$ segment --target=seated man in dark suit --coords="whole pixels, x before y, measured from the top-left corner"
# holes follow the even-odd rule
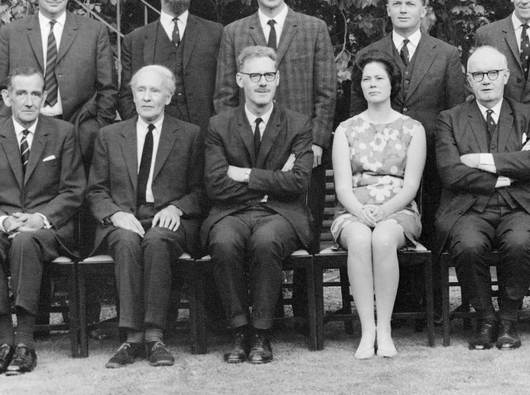
[[[150,365],[155,366],[173,366],[174,358],[164,344],[163,339],[175,261],[184,251],[192,253],[197,242],[204,191],[203,187],[204,149],[199,127],[171,117],[163,112],[175,90],[175,79],[170,70],[157,64],[141,68],[132,78],[131,85],[138,116],[102,129],[96,141],[87,195],[93,213],[99,223],[96,233],[95,247],[105,246],[115,262],[115,272],[120,304],[120,327],[127,329],[127,340],[106,364],[107,368],[120,368],[145,357],[145,345]]]
[[[530,285],[530,151],[527,142],[530,131],[530,114],[528,107],[503,96],[505,86],[510,76],[506,57],[495,48],[484,46],[477,49],[468,60],[467,78],[475,96],[474,100],[441,113],[435,135],[437,164],[443,184],[443,192],[436,222],[438,252],[447,247],[455,265],[458,279],[477,315],[477,331],[469,344],[470,350],[490,349],[495,342],[498,349],[513,349],[522,345],[516,327],[518,308]],[[497,268],[500,294],[498,320],[491,299],[490,259],[493,248],[498,249],[500,259]]]
[[[81,154],[75,139],[74,128],[71,124],[40,115],[40,109],[46,97],[43,76],[33,68],[19,68],[12,71],[8,79],[7,89],[2,91],[4,103],[12,109],[12,117],[1,119],[0,126],[0,326],[0,373],[16,375],[32,371],[37,363],[33,332],[38,308],[42,274],[47,264],[62,254],[74,255],[74,217],[82,202],[86,183],[81,160]],[[9,274],[11,278],[11,288],[14,295],[17,329],[13,329],[8,283]]]
[[[209,196],[215,203],[201,229],[201,239],[210,251],[216,281],[229,323],[236,331],[234,348],[224,356],[226,362],[236,363],[248,360],[255,365],[272,361],[269,332],[281,286],[283,260],[298,248],[310,242],[309,214],[304,202],[313,163],[311,118],[273,104],[274,94],[280,78],[274,50],[266,47],[246,47],[238,57],[237,83],[245,92],[245,104],[225,111],[211,119],[206,142],[205,184]]]

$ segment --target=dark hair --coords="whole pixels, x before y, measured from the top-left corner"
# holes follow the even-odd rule
[[[352,88],[359,97],[364,98],[361,86],[361,83],[363,71],[366,65],[372,63],[378,63],[382,64],[386,71],[391,84],[391,91],[390,96],[391,100],[395,98],[399,92],[401,88],[402,75],[399,67],[396,63],[392,56],[391,56],[385,52],[377,50],[369,50],[359,56],[355,63],[352,75]]]
[[[428,6],[428,1],[430,0],[421,0],[421,1],[423,5],[424,6]],[[387,0],[387,5],[390,1],[392,0]]]
[[[36,69],[32,67],[18,67],[13,70],[9,75],[6,82],[6,86],[8,90],[11,90],[12,86],[12,81],[15,77],[19,76],[23,76],[27,77],[35,75],[37,75],[40,77],[44,84],[45,81],[43,76],[41,72]]]

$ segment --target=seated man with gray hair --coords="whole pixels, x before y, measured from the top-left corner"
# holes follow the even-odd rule
[[[255,365],[270,362],[273,358],[269,337],[282,280],[282,261],[301,246],[307,246],[311,239],[309,215],[305,200],[313,163],[312,140],[312,122],[309,117],[281,107],[272,101],[280,78],[275,51],[266,47],[252,46],[244,49],[238,57],[237,83],[245,92],[245,103],[239,107],[222,112],[211,119],[206,140],[205,187],[214,205],[201,228],[201,240],[210,251],[215,277],[227,318],[235,332],[234,348],[223,356],[227,363],[238,363],[247,360]]]
[[[169,366],[174,364],[174,358],[163,342],[163,330],[165,329],[175,260],[184,252],[194,253],[199,227],[204,194],[203,185],[204,149],[199,127],[173,118],[164,112],[175,90],[175,79],[171,71],[162,66],[150,65],[142,68],[132,77],[131,84],[137,115],[133,118],[101,129],[96,142],[87,195],[92,212],[98,221],[95,244],[96,249],[105,248],[113,258],[120,305],[120,327],[127,329],[127,340],[106,364],[106,368],[120,368],[147,356],[151,366]]]
[[[528,142],[530,131],[530,114],[528,107],[504,96],[505,87],[510,77],[506,57],[493,47],[485,46],[476,49],[469,59],[467,67],[467,79],[476,99],[440,113],[435,135],[437,164],[443,184],[443,192],[436,220],[438,253],[444,248],[448,249],[456,268],[456,273],[462,288],[476,312],[477,326],[475,336],[469,341],[469,348],[473,350],[489,349],[495,344],[499,349],[506,350],[518,348],[522,343],[516,329],[518,309],[530,285],[530,148]],[[490,265],[493,249],[497,249],[499,257],[497,268],[498,282],[500,291],[498,315],[492,303]]]

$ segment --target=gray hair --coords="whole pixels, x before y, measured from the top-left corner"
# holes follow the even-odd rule
[[[169,90],[170,94],[173,95],[176,89],[176,80],[174,74],[167,68],[163,66],[159,65],[149,65],[143,67],[136,72],[133,76],[130,83],[131,89],[138,85],[138,78],[141,73],[150,71],[156,73],[161,74],[164,78],[164,87]]]
[[[277,56],[275,51],[271,48],[263,46],[250,46],[243,49],[237,59],[237,63],[238,71],[241,71],[244,65],[247,60],[257,58],[268,57],[276,63],[277,63]]]

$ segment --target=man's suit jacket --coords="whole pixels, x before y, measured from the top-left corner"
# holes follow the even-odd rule
[[[212,226],[221,219],[246,207],[250,201],[261,200],[264,195],[268,195],[268,200],[264,205],[283,216],[291,223],[302,243],[307,246],[311,236],[308,210],[305,205],[305,197],[313,164],[312,143],[312,123],[310,118],[296,112],[275,106],[263,135],[258,158],[255,157],[252,130],[245,113],[244,106],[224,111],[211,119],[206,140],[205,183],[208,194],[215,204],[201,228],[201,240],[205,246]],[[249,183],[236,182],[227,176],[228,165],[251,169]],[[291,154],[297,156],[294,165],[290,171],[281,171]]]
[[[67,11],[65,24],[58,53],[56,72],[63,110],[63,120],[74,123],[88,119],[96,119],[100,127],[113,122],[116,116],[117,92],[117,81],[113,57],[106,26],[89,18],[74,15]],[[9,73],[19,67],[32,67],[44,73],[45,67],[38,14],[10,23],[0,29],[0,86],[5,86]],[[3,114],[7,110],[4,105]]]
[[[465,80],[458,50],[454,47],[442,41],[428,35],[422,34],[418,47],[415,52],[415,65],[407,93],[402,89],[392,103],[392,107],[397,111],[406,115],[422,123],[425,129],[429,149],[434,150],[434,133],[436,129],[436,121],[439,113],[465,101]],[[370,50],[380,50],[394,56],[394,46],[391,33],[385,37],[360,51],[358,56]],[[353,92],[351,107],[351,116],[356,115],[367,109],[366,100]],[[404,71],[405,67],[399,57],[395,57],[396,62],[401,68],[403,80],[407,80]]]
[[[475,101],[464,103],[450,110],[440,113],[436,135],[436,148],[438,169],[443,183],[443,191],[436,223],[438,253],[441,251],[453,226],[459,217],[466,213],[483,195],[492,196],[496,190],[495,186],[499,175],[513,179],[512,184],[504,189],[526,212],[530,213],[530,150],[521,151],[530,133],[530,114],[525,106],[511,99],[504,99],[498,124],[499,130],[498,153],[493,153],[497,174],[470,167],[462,163],[460,159],[461,155],[473,153],[488,153],[485,121]]]
[[[276,93],[275,100],[280,105],[313,118],[313,143],[324,148],[330,148],[336,99],[336,70],[332,45],[326,25],[322,20],[289,10],[285,22],[277,51],[277,62],[280,73],[280,81]],[[216,87],[214,102],[216,113],[244,104],[244,93],[236,84],[237,58],[244,48],[256,45],[267,46],[267,40],[264,35],[257,12],[249,17],[236,21],[225,27],[223,35],[217,68]]]
[[[512,21],[511,14],[509,17],[486,25],[479,28],[475,34],[475,42],[476,46],[489,45],[498,49],[506,56],[510,73],[509,79],[504,91],[505,96],[526,104],[530,103],[530,82],[525,79],[523,68],[521,63],[519,50]]]
[[[182,211],[181,224],[185,229],[189,253],[196,253],[199,242],[198,233],[204,198],[203,176],[204,162],[204,146],[199,127],[176,119],[166,114],[164,118],[154,169],[152,185],[155,213],[170,205],[174,205]],[[137,180],[138,170],[136,117],[101,129],[97,137],[87,192],[87,197],[93,214],[100,223],[96,231],[95,250],[99,247],[111,228],[102,225],[100,221],[116,212],[121,211],[134,214],[136,212]]]
[[[209,119],[213,114],[213,99],[218,52],[223,28],[220,24],[209,21],[190,14],[184,34],[185,38],[183,66],[184,86],[191,122],[201,127],[204,132],[207,128]],[[125,36],[122,49],[122,72],[121,85],[119,93],[119,111],[122,119],[129,119],[136,115],[132,92],[129,85],[134,73],[144,66],[154,64],[157,51],[156,40],[162,26],[159,20],[137,29]],[[166,108],[166,113],[176,117],[179,112],[176,108],[177,97],[173,97],[172,101]]]
[[[12,117],[0,119],[0,199],[0,215],[10,215],[16,212],[39,213],[45,216],[52,225],[51,230],[67,252],[73,255],[75,251],[74,240],[74,217],[83,200],[86,183],[82,165],[80,152],[75,137],[74,129],[71,124],[40,115],[31,148],[29,160],[25,174],[23,172],[19,144],[16,136]]]

